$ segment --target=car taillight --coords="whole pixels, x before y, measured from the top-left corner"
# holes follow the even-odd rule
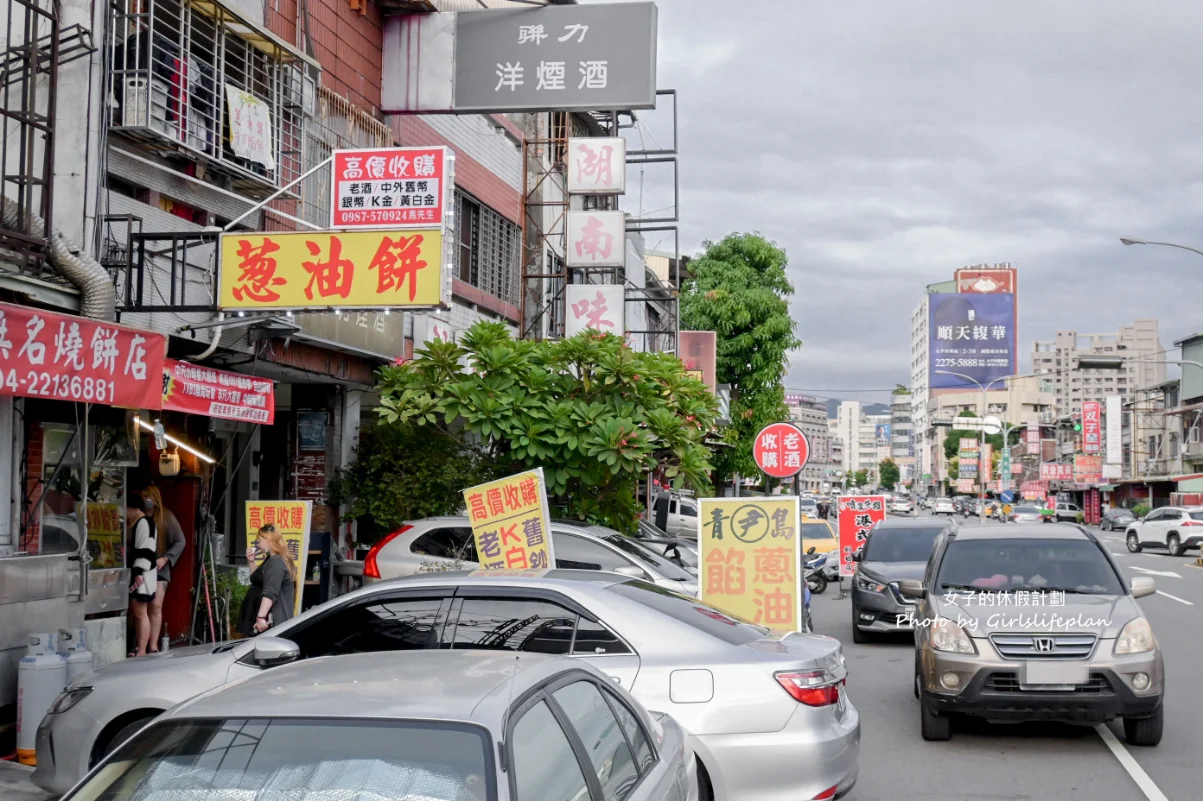
[[[834,704],[839,701],[841,685],[845,682],[843,678],[837,678],[826,670],[810,671],[784,672],[775,674],[776,679],[789,695],[799,702],[812,707],[820,707]]]
[[[379,552],[394,539],[400,535],[413,528],[413,526],[407,524],[394,531],[384,537],[371,547],[365,559],[363,573],[365,577],[377,579],[381,578],[377,560]]]
[[[813,801],[828,801],[834,798],[839,786],[838,786],[833,786],[815,796],[814,797]]]
[[[1181,523],[1181,527],[1199,526],[1203,526],[1203,522],[1191,520],[1188,520]]]

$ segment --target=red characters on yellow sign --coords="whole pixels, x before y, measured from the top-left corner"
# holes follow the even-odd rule
[[[411,301],[415,298],[417,287],[417,271],[427,266],[427,261],[420,259],[420,246],[424,239],[421,234],[410,236],[398,236],[395,240],[387,236],[383,238],[368,269],[378,271],[378,294],[391,290],[399,290],[409,280],[409,297]]]
[[[320,261],[321,247],[317,242],[306,241],[306,247],[316,260],[302,262],[302,266],[310,274],[310,279],[304,291],[306,298],[313,300],[313,287],[317,284],[318,294],[322,297],[338,296],[344,298],[349,297],[354,273],[354,265],[351,259],[341,258],[342,244],[338,236],[330,237],[330,247],[329,258],[325,261]]]
[[[286,279],[275,276],[277,261],[268,255],[280,249],[270,238],[265,238],[259,246],[253,246],[249,240],[240,240],[238,251],[238,255],[241,260],[238,266],[242,272],[236,282],[240,285],[233,288],[234,297],[239,300],[246,298],[261,302],[272,302],[280,299],[280,295],[269,287],[285,285]]]

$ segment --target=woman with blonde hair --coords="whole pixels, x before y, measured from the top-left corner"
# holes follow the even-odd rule
[[[297,579],[297,566],[281,534],[271,524],[260,527],[255,543],[247,548],[246,555],[248,565],[254,565],[258,555],[265,555],[263,561],[250,576],[250,588],[242,609],[239,631],[247,637],[260,633],[293,617]]]
[[[186,546],[186,539],[180,523],[173,513],[164,506],[161,493],[153,483],[145,489],[142,494],[145,499],[145,514],[154,520],[156,532],[156,547],[157,589],[155,597],[149,607],[150,634],[147,653],[158,653],[162,626],[163,606],[173,567],[178,561]]]

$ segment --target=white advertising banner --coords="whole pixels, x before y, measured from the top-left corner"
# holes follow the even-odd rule
[[[623,285],[606,285],[574,284],[566,288],[567,315],[565,336],[569,337],[589,329],[621,336],[624,332],[624,315],[625,291]]]
[[[274,153],[270,108],[265,102],[236,86],[225,84],[231,145],[232,149],[237,156],[260,164],[271,171],[275,169]]]
[[[568,190],[570,194],[621,194],[625,192],[626,163],[625,138],[573,138],[569,140],[567,161],[568,177]]]
[[[456,338],[455,333],[446,317],[434,314],[418,314],[413,316],[413,340],[415,344],[415,348],[427,346],[436,339],[445,342],[453,342]]]
[[[567,216],[567,231],[568,235],[567,262],[569,267],[615,267],[624,265],[625,249],[625,214],[621,211],[592,211],[568,211]]]
[[[1105,461],[1103,467],[1103,478],[1122,478],[1122,399],[1120,395],[1105,397]]]

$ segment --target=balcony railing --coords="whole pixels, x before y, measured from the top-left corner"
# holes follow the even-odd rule
[[[137,140],[152,151],[195,159],[231,177],[232,189],[251,196],[264,196],[301,175],[305,89],[302,54],[268,32],[259,29],[212,0],[113,0],[108,49],[110,70],[107,94],[111,130]]]

